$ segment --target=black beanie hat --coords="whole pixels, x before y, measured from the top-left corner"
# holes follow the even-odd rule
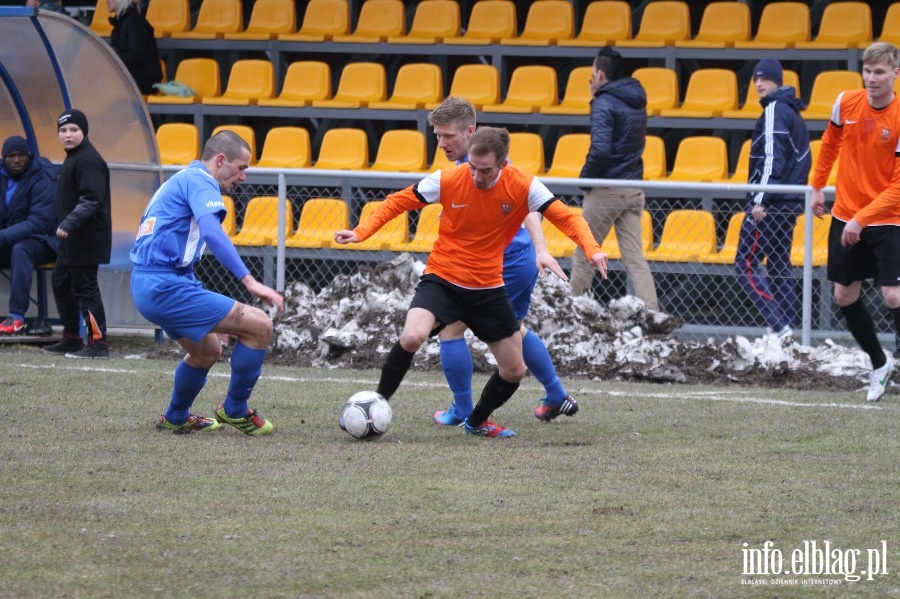
[[[20,152],[31,156],[31,149],[29,146],[27,141],[21,136],[11,136],[4,141],[2,147],[2,153],[0,153],[0,157],[5,158],[9,154],[13,152]]]
[[[88,134],[88,122],[86,116],[80,111],[76,109],[71,109],[63,112],[58,119],[58,129],[67,124],[73,124],[79,127],[86,138]]]

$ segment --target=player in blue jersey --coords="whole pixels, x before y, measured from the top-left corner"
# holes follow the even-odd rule
[[[250,273],[220,225],[227,211],[220,195],[229,192],[244,179],[250,156],[250,146],[234,132],[226,130],[209,139],[200,158],[167,180],[152,197],[143,215],[131,257],[134,267],[131,279],[132,295],[138,311],[149,321],[159,326],[188,352],[175,370],[174,387],[168,409],[158,418],[157,428],[181,434],[219,429],[222,423],[229,424],[248,435],[267,435],[273,431],[273,425],[248,406],[249,397],[260,375],[267,347],[272,340],[273,328],[271,320],[264,311],[203,288],[192,272],[205,247],[256,297],[282,312],[284,298],[273,289],[257,281]],[[191,414],[190,408],[206,382],[208,370],[220,359],[222,351],[219,334],[237,338],[230,360],[232,372],[228,390],[223,403],[216,410],[214,419]]]
[[[523,355],[526,366],[544,387],[546,394],[534,413],[538,419],[549,422],[561,414],[572,416],[578,411],[578,403],[566,391],[559,379],[551,358],[542,340],[524,326],[524,320],[529,310],[532,292],[539,277],[548,269],[564,280],[568,280],[564,272],[547,250],[538,214],[531,213],[525,220],[524,224],[504,252],[503,278],[506,291],[514,310],[515,317],[521,324]],[[444,373],[454,397],[454,402],[448,409],[435,412],[433,419],[438,425],[460,426],[473,409],[472,381],[473,365],[470,351],[464,338],[466,325],[460,321],[445,327],[439,334],[441,363]],[[468,145],[476,124],[476,112],[471,103],[462,98],[448,97],[428,115],[428,123],[433,126],[439,147],[449,160],[458,164],[467,161]]]

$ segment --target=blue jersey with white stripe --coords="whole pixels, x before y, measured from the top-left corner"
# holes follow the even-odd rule
[[[131,261],[137,266],[184,268],[192,265],[199,260],[205,245],[201,238],[197,221],[206,214],[217,214],[220,222],[224,219],[226,210],[218,183],[201,161],[193,161],[188,167],[174,175],[159,188],[151,199],[142,217],[134,248],[130,254]]]

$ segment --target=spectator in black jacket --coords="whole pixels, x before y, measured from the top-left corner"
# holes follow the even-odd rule
[[[55,234],[57,226],[55,206],[57,199],[57,179],[55,167],[46,159],[34,156],[28,142],[20,136],[11,136],[4,141],[2,148],[3,165],[0,169],[0,268],[10,269],[9,315],[0,325],[0,334],[9,335],[23,332],[25,315],[29,306],[29,295],[35,266],[55,260],[58,241]]]
[[[141,93],[146,95],[154,92],[153,84],[161,82],[163,76],[153,29],[140,10],[140,0],[106,0],[108,10],[115,15],[109,18],[113,28],[110,36],[109,43],[130,72]]]
[[[603,47],[594,62],[590,88],[592,95],[590,125],[591,144],[580,178],[641,180],[643,176],[642,155],[646,139],[646,94],[639,81],[631,77],[625,77],[622,57],[611,47]],[[583,216],[587,221],[596,240],[601,244],[614,224],[616,230],[623,264],[634,285],[635,295],[642,300],[648,309],[659,310],[655,286],[649,267],[643,255],[642,234],[642,218],[645,202],[645,194],[641,188],[596,188],[587,189],[583,199]],[[590,293],[595,270],[577,247],[572,260],[571,287],[574,294]]]
[[[112,242],[110,176],[107,164],[88,139],[88,124],[86,116],[79,110],[71,109],[62,113],[58,120],[59,138],[67,154],[59,174],[59,191],[57,205],[57,216],[59,224],[55,233],[60,240],[57,258],[52,276],[52,285],[58,312],[64,328],[62,340],[42,350],[75,358],[108,358],[105,312],[97,280],[99,265],[110,263]],[[83,345],[80,329],[79,314],[83,319],[88,334],[87,345]]]

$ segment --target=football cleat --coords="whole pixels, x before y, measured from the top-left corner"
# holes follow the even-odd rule
[[[220,405],[215,414],[215,418],[218,422],[231,425],[247,435],[258,436],[267,435],[273,433],[274,427],[271,422],[266,420],[255,410],[251,410],[242,418],[231,418],[225,413],[224,405]]]
[[[550,422],[561,414],[568,416],[573,416],[578,412],[579,406],[572,396],[566,396],[559,405],[549,402],[545,397],[540,405],[536,408],[534,413],[535,417],[544,422]]]
[[[455,408],[455,405],[451,405],[447,410],[434,412],[433,419],[435,424],[445,426],[462,426],[465,419],[457,416]]]
[[[164,415],[160,415],[155,428],[162,430],[170,430],[175,434],[189,434],[193,432],[209,432],[217,430],[221,428],[222,424],[212,419],[191,414],[185,423],[178,425],[172,423],[167,420]]]
[[[471,426],[466,418],[464,422],[465,434],[495,438],[496,437],[511,437],[516,435],[516,433],[510,429],[501,426],[490,421],[486,421],[479,426]]]

